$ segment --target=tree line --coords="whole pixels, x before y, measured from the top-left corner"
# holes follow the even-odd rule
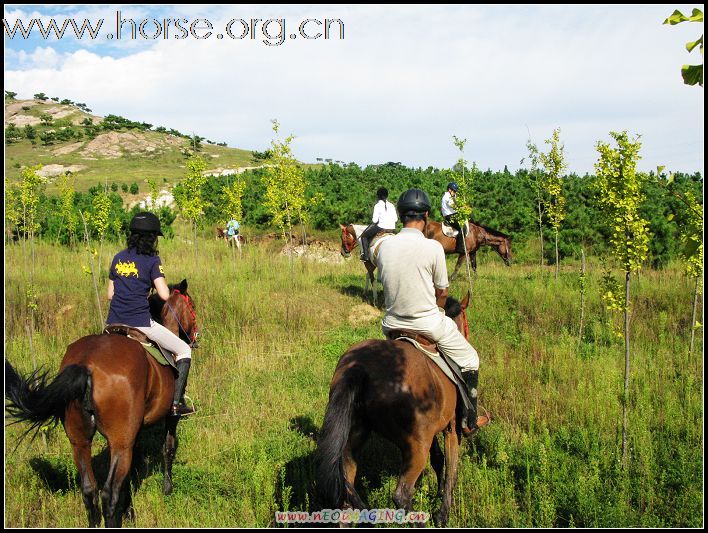
[[[339,223],[365,223],[369,221],[378,187],[386,187],[394,204],[400,193],[412,187],[421,188],[429,194],[433,203],[431,217],[440,221],[440,200],[447,184],[455,177],[449,170],[433,168],[411,168],[398,163],[391,162],[363,167],[352,164],[341,166],[336,164],[304,168],[305,196],[307,202],[308,226],[317,230],[336,229]],[[535,194],[530,184],[530,170],[481,171],[473,167],[466,171],[474,176],[471,185],[472,220],[510,235],[514,241],[523,243],[538,236],[538,217]],[[649,224],[648,258],[652,266],[659,267],[678,257],[683,246],[680,228],[691,222],[680,197],[689,194],[701,200],[703,179],[700,173],[679,174],[666,186],[667,177],[650,174],[642,186],[645,199],[638,212]],[[566,208],[565,218],[558,231],[559,255],[580,257],[580,247],[602,256],[608,249],[610,235],[601,219],[592,185],[596,176],[569,174],[561,179]],[[223,222],[229,216],[224,207],[227,200],[224,190],[238,180],[243,182],[242,224],[265,229],[273,224],[273,216],[266,204],[266,167],[231,176],[210,176],[199,186],[205,212],[196,223],[201,229]],[[70,207],[62,207],[62,195],[50,195],[41,190],[37,192],[41,215],[36,236],[65,243],[69,242],[70,234],[63,226],[65,218],[83,211],[91,212],[94,196],[105,193],[110,200],[110,226],[105,238],[122,240],[130,218],[138,208],[126,209],[117,186],[97,185],[85,193],[74,192]],[[6,183],[6,225],[21,232],[23,223],[12,216],[17,184]],[[168,228],[176,216],[176,210],[165,207],[158,210]],[[551,265],[555,260],[553,248],[547,247],[546,259]],[[550,235],[553,229],[551,220],[544,218],[543,223]],[[185,185],[177,184],[173,192],[177,197]],[[301,223],[296,215],[291,222]],[[22,208],[18,203],[16,211],[21,212]]]

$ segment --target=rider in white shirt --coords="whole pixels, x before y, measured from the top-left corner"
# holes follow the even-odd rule
[[[453,217],[457,212],[454,207],[455,197],[460,187],[454,182],[450,182],[447,187],[447,190],[442,198],[441,207],[441,212],[447,224],[458,230],[456,245],[456,253],[464,253],[463,232],[459,223]]]
[[[378,201],[374,207],[372,219],[372,224],[361,234],[361,260],[365,261],[369,260],[369,248],[370,240],[380,232],[393,233],[395,229],[398,218],[395,206],[387,200],[388,196],[388,190],[382,187],[377,190],[377,195]]]

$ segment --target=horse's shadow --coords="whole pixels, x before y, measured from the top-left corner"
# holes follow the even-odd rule
[[[276,493],[276,510],[303,511],[311,512],[320,510],[327,506],[320,499],[316,489],[317,464],[315,450],[295,458],[285,464],[282,476],[277,480]],[[356,489],[365,502],[370,492],[381,488],[386,479],[391,476],[396,476],[400,473],[401,461],[400,452],[396,446],[376,434],[372,434],[366,444],[357,455],[358,468]],[[296,417],[290,420],[290,429],[312,439],[315,444],[320,430],[309,417]],[[288,524],[288,527],[327,527],[329,524]]]
[[[323,277],[318,280],[320,283],[333,287],[341,293],[347,296],[351,296],[364,302],[373,305],[373,297],[371,289],[365,290],[365,279],[363,274],[360,278],[352,275],[336,276],[337,277],[327,276]],[[383,286],[377,281],[377,303],[376,307],[380,309],[384,308]]]
[[[144,480],[158,472],[162,472],[163,468],[164,423],[143,428],[136,441],[129,479],[129,494],[136,492],[141,487]],[[49,491],[56,493],[62,493],[80,489],[81,485],[80,476],[72,461],[54,461],[41,457],[34,457],[28,461],[30,466]],[[110,463],[110,449],[105,443],[102,449],[97,455],[92,457],[92,468],[100,491],[108,475]]]

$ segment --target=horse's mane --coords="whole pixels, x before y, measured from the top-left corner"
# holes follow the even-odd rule
[[[347,227],[351,227],[354,231],[354,237],[358,240],[360,239],[361,235],[361,234],[368,226],[364,224],[357,224],[351,223],[347,225]]]
[[[478,223],[474,221],[470,221],[470,223],[481,228],[488,233],[494,236],[499,237],[506,239],[510,239],[509,235],[506,234],[502,232],[483,225]]]

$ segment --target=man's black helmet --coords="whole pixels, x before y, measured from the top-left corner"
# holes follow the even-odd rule
[[[447,187],[447,188],[457,192],[459,191],[459,187],[457,183],[455,182],[450,182]]]
[[[155,233],[160,236],[164,236],[161,230],[160,221],[158,217],[152,213],[146,212],[142,212],[135,215],[131,221],[130,226],[130,232],[151,233]]]
[[[419,189],[414,188],[406,191],[400,196],[397,205],[398,212],[400,217],[408,215],[415,215],[430,211],[431,205],[430,201],[426,193]]]

